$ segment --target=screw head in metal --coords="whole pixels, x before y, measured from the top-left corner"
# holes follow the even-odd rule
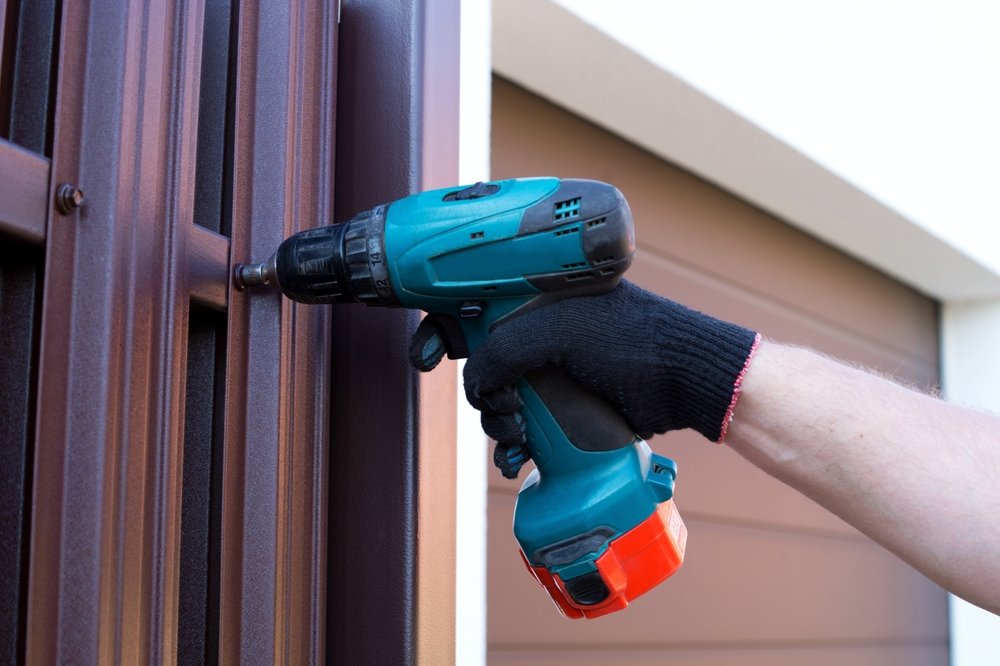
[[[59,212],[64,215],[70,214],[81,207],[85,199],[84,193],[76,185],[69,183],[61,183],[56,190],[55,201],[56,207]]]

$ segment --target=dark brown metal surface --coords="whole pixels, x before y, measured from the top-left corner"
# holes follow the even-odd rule
[[[3,185],[3,193],[0,197],[0,233],[8,234],[34,244],[41,244],[45,238],[47,199],[49,192],[49,160],[0,138],[0,181]]]
[[[231,262],[266,258],[289,233],[332,221],[338,1],[242,2],[203,0],[130,0],[120,3],[44,1],[36,6],[60,9],[55,96],[32,98],[55,114],[34,127],[51,146],[52,162],[0,142],[0,178],[18,184],[18,194],[0,201],[0,231],[45,247],[35,406],[33,473],[21,475],[21,488],[32,488],[26,619],[20,656],[28,663],[125,663],[207,659],[231,663],[323,663],[327,657],[327,543],[345,545],[343,534],[327,539],[330,395],[398,397],[398,404],[368,402],[339,420],[338,450],[362,455],[362,467],[337,473],[383,483],[343,485],[366,509],[354,517],[352,504],[334,503],[362,544],[381,508],[390,510],[383,552],[354,553],[354,565],[368,555],[368,585],[334,587],[337,601],[375,623],[328,638],[335,660],[370,650],[404,657],[402,662],[447,663],[453,652],[453,374],[417,379],[401,351],[416,316],[395,311],[357,325],[357,348],[387,350],[377,377],[356,365],[331,375],[331,308],[295,305],[266,292],[233,294],[229,282]],[[457,3],[452,0],[413,1],[391,9],[369,4],[391,46],[375,42],[353,52],[356,88],[373,96],[349,112],[358,124],[370,110],[377,116],[363,128],[379,147],[375,154],[353,140],[342,170],[360,166],[346,210],[374,194],[387,198],[454,180],[457,84]],[[72,183],[87,194],[83,206],[54,213],[55,192],[61,183]],[[400,453],[388,460],[369,445],[374,432]],[[369,67],[385,73],[373,88],[360,81]],[[441,19],[440,42],[426,43],[430,23]],[[405,54],[405,71],[393,73],[392,53]],[[30,359],[34,334],[18,337]],[[444,397],[421,399],[420,391],[437,391]],[[382,614],[373,598],[387,601]]]
[[[220,626],[220,657],[227,662],[268,661],[316,664],[324,660],[327,427],[329,360],[329,308],[295,305],[271,292],[231,293],[229,313]],[[331,218],[332,190],[336,2],[280,2],[242,1],[235,26],[238,49],[235,91],[234,197],[232,203],[232,258],[235,263],[267,257],[288,234],[326,222]]]
[[[69,662],[170,660],[176,649],[182,464],[186,376],[204,377],[186,372],[189,302],[227,309],[230,252],[269,253],[285,235],[328,219],[331,198],[335,3],[290,6],[244,3],[240,15],[241,133],[235,143],[239,168],[233,207],[237,215],[235,250],[226,238],[194,224],[196,133],[203,20],[201,2],[136,1],[121,6],[69,3],[64,16],[54,168],[60,182],[77,182],[88,194],[83,209],[53,225],[48,236],[41,388],[27,660]],[[264,295],[255,300],[244,295],[230,314],[224,476],[220,629],[223,661],[322,662],[324,641],[326,462],[329,338],[326,308],[298,308]],[[206,655],[219,636],[204,635]],[[190,362],[206,363],[200,350]],[[202,350],[202,332],[192,336]]]
[[[16,0],[9,5],[7,0],[0,0],[0,139],[9,139],[9,118],[11,90],[10,80],[13,64],[12,46],[13,39],[8,35],[11,25],[8,16],[16,5]]]
[[[118,4],[64,3],[52,183],[74,182],[88,194],[84,208],[69,217],[51,216],[47,242],[35,473],[27,661],[35,663],[86,663],[171,658],[175,645],[180,470],[188,297],[184,266],[193,188],[190,166],[194,147],[197,62],[196,3],[134,2]]]
[[[454,658],[454,367],[447,365],[422,378],[406,362],[409,336],[420,316],[416,313],[346,306],[334,309],[334,384],[329,557],[329,659],[335,664],[376,664],[451,663]],[[343,3],[340,53],[337,137],[337,219],[345,219],[363,209],[421,189],[452,184],[457,176],[458,40],[457,3],[450,0],[386,3],[375,0],[348,0]]]
[[[13,142],[42,155],[50,155],[52,107],[54,103],[54,89],[51,84],[54,78],[55,52],[54,46],[58,41],[58,0],[23,0],[17,4],[16,21],[10,26],[15,45],[10,79],[9,132],[7,136]]]
[[[0,235],[0,368],[0,507],[0,586],[5,592],[0,598],[0,663],[13,664],[23,660],[23,624],[26,602],[26,560],[30,509],[31,464],[34,438],[34,377],[33,366],[36,361],[41,273],[41,251],[37,248],[26,248]]]

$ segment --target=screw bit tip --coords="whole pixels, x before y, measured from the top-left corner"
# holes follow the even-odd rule
[[[271,276],[266,261],[261,263],[241,264],[237,264],[234,269],[233,276],[234,287],[239,291],[242,291],[248,288],[260,286],[268,286],[271,282]]]

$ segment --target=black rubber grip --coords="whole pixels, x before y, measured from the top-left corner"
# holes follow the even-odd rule
[[[577,383],[561,367],[550,367],[530,372],[524,377],[551,413],[571,443],[583,451],[611,451],[630,445],[635,441],[636,435],[618,412],[600,396]]]

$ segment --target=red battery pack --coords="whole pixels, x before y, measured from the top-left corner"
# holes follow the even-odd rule
[[[657,585],[677,571],[683,562],[687,536],[687,530],[673,501],[669,500],[659,504],[656,510],[645,520],[610,542],[606,551],[596,559],[595,565],[608,592],[607,597],[599,603],[591,605],[577,604],[558,574],[553,575],[546,567],[534,567],[529,564],[523,552],[519,551],[526,566],[535,579],[544,587],[561,613],[569,618],[594,618],[623,609],[633,600]]]

